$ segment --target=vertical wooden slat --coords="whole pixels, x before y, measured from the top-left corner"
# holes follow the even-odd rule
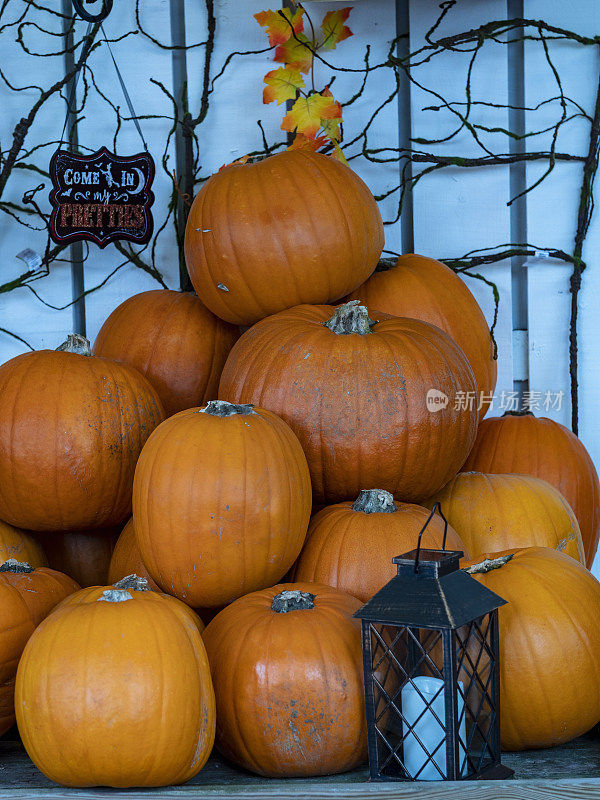
[[[410,79],[401,71],[399,78],[398,111],[398,143],[400,149],[404,148],[409,149],[411,145],[411,118]],[[409,33],[410,23],[409,0],[397,0],[396,7],[396,33],[399,38],[396,51],[398,58],[406,57],[410,52],[410,38]],[[405,198],[401,218],[401,253],[412,253],[414,248],[413,196],[410,191]],[[412,175],[411,164],[405,171],[405,175],[409,180]],[[400,161],[400,177],[401,179],[404,161]]]
[[[83,296],[84,288],[83,242],[79,241],[72,244],[69,248],[71,263],[71,283],[72,295],[74,302],[72,307],[73,317],[73,332],[86,336],[85,300]],[[73,45],[73,36],[71,26],[71,16],[73,12],[71,0],[62,0],[63,28],[65,39],[65,53],[64,60],[66,73],[72,71],[75,65],[75,54],[71,49]],[[66,86],[67,98],[72,98],[72,107],[67,110],[67,140],[76,152],[78,148],[78,134],[75,110],[77,101],[76,87],[78,75],[74,77]]]

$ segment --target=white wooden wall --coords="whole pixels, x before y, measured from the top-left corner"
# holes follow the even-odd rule
[[[526,225],[529,242],[572,252],[581,176],[581,163],[559,163],[547,181],[528,195],[515,218],[506,204],[510,196],[510,167],[442,170],[424,178],[415,189],[411,213],[400,223],[386,227],[386,248],[398,253],[412,238],[415,252],[438,258],[458,257],[472,250],[514,241],[515,230]],[[282,107],[261,105],[262,77],[273,67],[270,53],[235,58],[215,86],[206,123],[200,128],[201,160],[205,175],[262,144],[256,120],[261,119],[269,141],[281,140]],[[564,393],[562,407],[543,412],[568,426],[570,418],[568,356],[569,266],[544,257],[528,261],[529,382],[531,391]],[[437,101],[427,88],[457,102],[464,100],[465,77],[470,55],[454,52],[417,67],[414,74],[425,89],[415,88],[386,106],[370,130],[370,147],[404,147],[407,129],[416,137],[441,138],[457,126],[451,112],[423,110]],[[371,44],[371,63],[385,60],[391,39],[409,22],[410,50],[416,50],[439,13],[439,0],[356,0],[348,23],[355,35],[327,56],[336,64],[361,67],[366,45]],[[600,305],[600,219],[593,220],[583,255],[588,264],[581,293],[579,338],[580,435],[600,467],[600,425],[596,411],[600,388],[600,323],[597,310]],[[112,46],[139,113],[172,114],[169,102],[150,78],[154,77],[174,92],[172,55],[137,33]],[[47,309],[25,288],[0,296],[0,325],[26,338],[35,348],[55,347],[73,327],[73,311]],[[217,28],[213,73],[218,72],[230,51],[263,49],[267,39],[251,15],[270,6],[266,0],[216,0]],[[597,49],[563,42],[550,42],[551,52],[561,74],[565,93],[592,113],[600,65]],[[123,298],[158,285],[146,274],[128,264],[85,300],[87,335],[93,340],[104,318]],[[502,297],[496,335],[499,348],[498,397],[513,390],[513,323],[510,263],[505,262],[477,270],[498,285]],[[141,4],[144,26],[166,44],[171,44],[171,14],[184,15],[188,44],[206,38],[205,5],[197,0],[155,0]],[[600,6],[596,0],[523,0],[524,17],[539,19],[589,35],[600,33]],[[473,98],[503,105],[516,78],[504,45],[486,42],[473,75]],[[14,27],[0,37],[1,66],[13,83],[49,85],[63,73],[63,58],[41,59],[26,55],[15,42]],[[437,33],[454,33],[513,14],[520,0],[458,0]],[[0,284],[25,271],[15,254],[27,247],[43,253],[46,241],[44,230],[29,230],[3,214],[0,218],[3,257]],[[554,80],[539,43],[527,43],[525,50],[524,88],[526,105],[530,107],[557,93]],[[365,95],[344,113],[346,141],[395,87],[390,69],[370,74]],[[92,91],[79,130],[79,142],[91,148],[112,142],[115,116],[98,95]],[[0,85],[0,141],[5,149],[14,125],[38,96],[34,89],[16,95]],[[48,303],[64,307],[72,298],[70,266],[58,264],[34,287]],[[26,143],[32,145],[59,137],[64,117],[64,101],[56,96],[42,111]],[[399,184],[399,164],[372,164],[360,158],[351,163],[377,195]],[[111,245],[103,251],[94,248],[85,264],[86,290],[103,281],[123,259]],[[173,226],[170,222],[159,239],[157,263],[170,287],[178,287],[178,264]],[[95,50],[89,62],[102,89],[126,109],[106,47]],[[561,129],[557,150],[585,155],[590,123],[579,118]],[[104,27],[109,38],[135,29],[134,0],[117,2]],[[191,111],[197,113],[202,81],[203,48],[186,53]],[[464,133],[451,141],[422,149],[445,155],[480,156],[483,151]],[[151,150],[157,159],[163,152],[169,121],[151,120],[142,125]],[[172,182],[159,167],[155,185],[155,227],[162,225]],[[527,128],[540,128],[555,121],[561,109],[552,102],[526,114]],[[473,114],[482,125],[509,127],[508,111],[481,104]],[[7,198],[19,202],[24,191],[39,183],[39,176],[23,171],[11,177]],[[336,77],[335,97],[346,100],[356,91],[360,76],[347,72]],[[29,25],[22,33],[29,46],[46,52],[58,43]],[[141,143],[131,122],[119,134],[119,152],[138,152]],[[490,289],[479,281],[467,279],[490,321],[493,307]],[[0,333],[0,363],[25,349],[19,342]],[[60,32],[59,21],[31,7],[26,19]],[[306,7],[317,19],[341,3],[307,0]],[[488,133],[486,142],[495,153],[509,152],[505,135]],[[384,220],[395,218],[398,193],[380,202]],[[46,168],[54,146],[38,150],[29,161]],[[550,133],[525,140],[528,149],[547,149]],[[535,162],[527,165],[526,180],[530,184],[547,165]],[[1,23],[22,12],[21,2],[7,5]],[[316,80],[328,81],[328,70],[319,66]],[[47,189],[37,195],[47,209]],[[175,148],[172,144],[170,166],[175,168]],[[78,39],[86,28],[79,22]]]

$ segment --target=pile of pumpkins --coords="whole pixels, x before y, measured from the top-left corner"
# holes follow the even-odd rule
[[[20,355],[0,367],[0,645],[0,733],[16,719],[27,753],[47,777],[68,786],[156,786],[181,783],[200,772],[214,745],[235,764],[265,776],[317,776],[353,769],[367,758],[360,628],[352,614],[394,575],[392,557],[410,551],[436,500],[449,522],[447,547],[465,553],[464,568],[508,601],[500,612],[502,747],[520,749],[559,745],[600,721],[600,585],[589,571],[600,535],[599,484],[594,466],[580,441],[561,424],[529,414],[482,420],[483,410],[456,401],[460,393],[494,393],[496,362],[486,319],[465,284],[447,266],[416,254],[380,263],[384,226],[369,188],[347,167],[326,156],[297,150],[225,168],[208,180],[192,204],[186,235],[186,261],[197,295],[165,290],[144,292],[128,299],[108,316],[93,346],[76,334],[59,348]],[[426,547],[440,548],[445,525],[436,514],[423,539]],[[433,410],[426,403],[430,391],[448,400]]]

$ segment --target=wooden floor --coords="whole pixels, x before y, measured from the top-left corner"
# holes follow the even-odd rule
[[[199,775],[186,785],[153,790],[65,789],[46,779],[29,760],[21,744],[13,737],[0,739],[0,798],[26,798],[52,800],[110,797],[115,799],[147,797],[226,800],[233,798],[244,800],[326,800],[345,797],[355,800],[413,800],[443,800],[450,797],[457,800],[600,800],[600,734],[594,733],[558,748],[515,754],[505,753],[502,762],[515,771],[514,779],[502,782],[423,783],[369,783],[365,769],[341,775],[317,779],[266,780],[235,769],[217,757],[211,758]]]

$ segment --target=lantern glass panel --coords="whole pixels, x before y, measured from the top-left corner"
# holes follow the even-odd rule
[[[373,778],[440,780],[450,777],[468,779],[499,760],[499,751],[495,724],[497,683],[493,644],[497,616],[494,612],[455,630],[428,629],[368,623],[374,724],[369,732],[371,751],[376,753],[375,764],[371,764]]]

